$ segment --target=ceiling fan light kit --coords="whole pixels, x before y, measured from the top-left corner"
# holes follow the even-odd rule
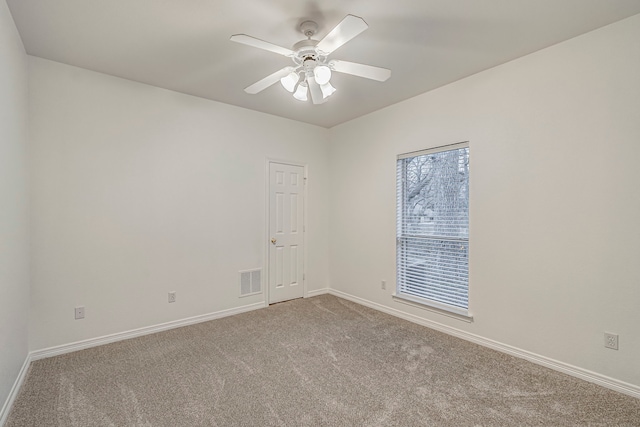
[[[368,28],[368,24],[361,18],[349,14],[320,41],[311,39],[316,33],[318,26],[314,21],[306,21],[301,24],[299,29],[308,38],[295,44],[292,50],[243,34],[232,35],[229,40],[276,53],[291,58],[295,65],[285,67],[249,86],[244,91],[250,94],[256,94],[279,81],[288,92],[292,93],[294,98],[301,101],[307,101],[310,92],[313,104],[321,104],[337,90],[330,83],[332,72],[343,73],[384,82],[390,77],[391,71],[387,69],[339,60],[327,60],[330,54]]]

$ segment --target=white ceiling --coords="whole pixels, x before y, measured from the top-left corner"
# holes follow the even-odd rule
[[[271,0],[7,0],[28,54],[172,90],[325,127],[331,127],[486,69],[522,56],[640,12],[640,0],[327,0],[321,1]],[[288,48],[305,37],[296,29],[302,21],[311,19],[319,23],[318,40],[348,14],[360,16],[369,24],[369,29],[333,53],[330,57],[392,69],[392,78],[382,83],[335,72],[331,83],[339,90],[323,105],[299,102],[278,83],[256,95],[246,94],[242,89],[290,63],[290,58],[228,41],[231,34],[244,33]]]

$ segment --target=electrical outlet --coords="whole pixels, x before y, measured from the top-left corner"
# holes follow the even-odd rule
[[[382,280],[381,283],[381,288],[382,290],[386,290],[386,280]]]
[[[85,307],[83,306],[78,306],[80,307],[75,307],[75,319],[78,320],[80,319],[84,319],[85,315]]]
[[[173,303],[176,302],[176,292],[174,291],[172,291],[168,293],[168,301],[169,303]]]
[[[604,338],[604,346],[611,349],[618,350],[618,336],[617,334],[607,333],[605,331]]]

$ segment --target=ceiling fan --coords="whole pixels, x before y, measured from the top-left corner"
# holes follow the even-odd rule
[[[318,28],[317,22],[309,21],[303,22],[300,26],[300,31],[308,38],[295,44],[291,50],[244,34],[239,34],[231,36],[230,40],[279,54],[291,58],[294,64],[283,68],[245,88],[245,93],[256,94],[269,87],[279,81],[286,90],[293,93],[294,98],[306,102],[310,93],[313,104],[321,104],[332,94],[337,90],[330,83],[332,71],[353,75],[379,81],[386,81],[392,72],[388,69],[335,59],[329,60],[327,56],[368,28],[367,23],[361,18],[352,15],[348,15],[320,41],[312,39]]]

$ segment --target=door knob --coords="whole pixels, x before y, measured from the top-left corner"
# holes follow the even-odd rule
[[[272,244],[276,244],[277,241],[276,238],[271,238],[271,242]]]

